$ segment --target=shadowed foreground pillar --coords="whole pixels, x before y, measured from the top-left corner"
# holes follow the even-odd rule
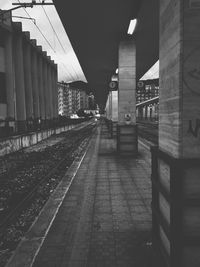
[[[153,209],[153,246],[159,248],[167,262],[167,266],[174,267],[196,267],[200,266],[200,131],[200,39],[199,29],[200,21],[200,5],[198,6],[199,1],[173,0],[169,1],[160,1],[160,80],[159,103],[159,149],[152,149],[152,159],[153,199],[152,203]]]
[[[33,99],[32,76],[31,67],[32,63],[31,58],[31,48],[32,50],[30,43],[28,42],[30,39],[30,33],[28,32],[26,32],[26,38],[29,40],[26,42],[24,42],[24,64],[24,75],[25,89],[26,107],[26,113],[27,119],[29,119],[33,118]]]
[[[137,155],[138,152],[137,139],[136,110],[136,95],[135,97],[136,91],[136,49],[134,40],[126,40],[121,42],[119,48],[119,66],[118,64],[119,72],[118,77],[119,81],[118,96],[118,114],[117,137],[117,149],[119,153],[123,153],[128,154]]]
[[[24,74],[23,53],[23,49],[22,44],[23,42],[21,33],[22,29],[21,23],[14,23],[15,33],[15,41],[14,51],[15,63],[15,80],[16,100],[16,112],[17,126],[17,130],[20,132],[26,130],[26,108],[25,93]]]

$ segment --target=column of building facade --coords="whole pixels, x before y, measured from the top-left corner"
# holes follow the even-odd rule
[[[37,120],[40,118],[40,112],[39,97],[38,82],[38,78],[37,61],[37,57],[36,44],[36,40],[31,40],[32,45],[31,50],[32,66],[31,70],[32,74],[32,79],[33,97],[33,105],[34,119]]]
[[[42,48],[41,46],[37,46],[38,52],[37,68],[38,72],[38,83],[39,95],[40,113],[41,118],[42,122],[45,120],[45,103],[44,98],[45,100],[44,87],[44,82],[43,65],[43,61]]]
[[[57,73],[57,65],[53,62],[54,63],[52,69],[53,84],[54,98],[54,106],[55,104],[54,111],[54,117],[57,118],[58,116],[58,88]]]
[[[118,91],[111,91],[109,92],[110,104],[110,112],[111,128],[111,137],[116,136],[117,131],[118,115]]]
[[[108,119],[111,120],[112,116],[112,96],[111,91],[109,91],[108,100],[109,101],[108,108],[109,108],[108,113]]]
[[[55,114],[56,106],[56,100],[55,89],[54,74],[53,63],[51,60],[51,68],[50,72],[51,70],[52,84],[52,97],[53,111],[53,118],[56,118]]]
[[[53,102],[53,117],[56,118],[57,116],[56,112],[58,99],[58,94],[56,94],[56,86],[55,73],[56,69],[55,71],[55,66],[54,61],[51,61],[52,65],[51,63],[51,68],[52,84],[52,92],[53,100],[52,98]]]
[[[49,101],[50,117],[52,120],[53,116],[53,102],[52,87],[52,82],[51,67],[51,63],[49,55],[47,58],[48,59],[47,66],[47,77],[48,87]]]
[[[198,25],[200,25],[200,11],[198,1],[168,0],[170,1],[160,1],[160,67],[159,110],[159,150],[153,152],[154,161],[153,170],[156,172],[154,180],[164,191],[158,193],[154,186],[153,191],[153,205],[159,207],[157,210],[163,220],[162,222],[153,217],[153,223],[154,235],[160,238],[162,247],[169,259],[171,267],[179,266],[186,267],[193,267],[200,266],[200,227],[200,211],[199,207],[200,199],[200,131],[200,105],[199,68],[200,50],[200,38]]]
[[[53,62],[54,61],[50,60],[50,67],[49,72],[50,70],[51,81],[50,79],[51,83],[51,87],[50,90],[51,88],[52,100],[52,118],[55,118],[55,99],[54,84],[53,69]]]
[[[24,75],[23,50],[22,26],[21,23],[13,23],[14,35],[14,57],[15,65],[14,63],[15,73],[15,78],[16,108],[17,131],[24,131],[26,128],[26,109],[25,92]]]
[[[119,72],[118,76],[119,80],[118,99],[118,130],[117,147],[119,152],[125,152],[135,154],[137,154],[137,137],[136,114],[136,46],[134,40],[125,40],[120,42],[119,51],[119,62],[118,66]]]
[[[47,69],[48,65],[47,64],[47,53],[45,52],[43,52],[43,71],[44,81],[43,79],[44,85],[44,90],[45,94],[43,95],[45,95],[44,102],[45,100],[46,119],[49,120],[50,118],[50,106],[49,108],[50,102],[49,98],[48,85],[48,80],[47,76],[48,78]]]
[[[25,90],[26,108],[26,116],[28,121],[32,119],[33,119],[33,101],[32,82],[32,74],[31,67],[32,63],[31,58],[31,49],[30,38],[30,34],[29,32],[25,32],[24,35],[24,45],[23,43],[24,56],[23,60],[24,64],[24,76]]]
[[[53,78],[54,76],[54,83],[55,99],[55,118],[59,117],[58,116],[58,77],[57,64],[55,64],[54,67],[53,74],[54,72]]]
[[[13,52],[13,37],[11,32],[7,31],[5,37],[5,59],[6,77],[6,88],[7,106],[7,117],[11,119],[11,118],[14,119],[15,117],[15,102],[14,83],[14,68],[13,63],[14,65]]]
[[[113,122],[117,122],[118,120],[118,91],[111,91],[112,101],[112,120]]]

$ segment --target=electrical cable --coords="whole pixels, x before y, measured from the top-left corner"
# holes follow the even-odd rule
[[[48,40],[37,25],[37,24],[32,21],[33,23],[41,34],[50,47],[53,51],[55,54],[56,52]],[[30,15],[26,10],[23,6],[23,8],[24,10],[30,19],[32,19]],[[17,1],[20,3],[21,3],[20,0]]]
[[[36,27],[43,37],[48,44],[55,54],[57,54],[55,50],[52,46],[48,40],[44,35],[40,29],[37,25],[37,24],[32,21]],[[65,68],[65,70],[70,77],[71,75],[72,80],[74,80],[74,78],[70,72]],[[25,8],[23,8],[25,12],[28,16],[31,20],[32,19],[30,15]],[[64,67],[65,66],[63,62],[61,63]],[[21,3],[20,0],[17,1],[20,3]],[[65,52],[66,54],[66,51]]]
[[[42,6],[41,6],[49,22],[56,37],[64,53],[67,55],[69,52],[66,52],[66,51],[61,42],[60,39],[57,34],[52,23],[51,22],[51,21],[44,7]],[[71,63],[70,64],[71,66],[76,75],[77,79],[79,79],[79,77],[76,71]],[[38,1],[41,3],[41,0]]]

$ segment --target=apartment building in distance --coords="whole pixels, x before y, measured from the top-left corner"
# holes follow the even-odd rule
[[[139,81],[137,85],[136,102],[139,103],[153,98],[159,96],[159,83],[158,79],[151,79],[153,80],[149,80]]]
[[[77,88],[72,87],[70,84],[62,82],[59,82],[58,85],[58,111],[60,115],[68,117],[73,116],[71,115],[76,114],[77,111],[81,109],[86,110],[88,109],[88,96],[85,91],[81,90]]]

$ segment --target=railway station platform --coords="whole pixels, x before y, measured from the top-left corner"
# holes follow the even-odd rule
[[[59,205],[56,216],[54,214],[52,220],[47,219],[53,211],[48,212],[49,206],[46,204],[45,220],[50,221],[48,230],[44,231],[44,218],[37,226],[33,226],[25,238],[27,245],[17,249],[7,266],[60,267],[150,267],[164,266],[157,254],[152,248],[152,241],[151,230],[152,226],[151,213],[151,158],[150,151],[143,145],[139,141],[139,154],[137,158],[120,156],[116,152],[116,143],[115,139],[111,139],[105,124],[101,122],[98,127],[90,142],[86,152],[81,161],[71,184],[64,185],[69,189]],[[55,206],[59,199],[59,190],[62,189],[58,187],[58,191],[54,195],[54,199],[51,199],[51,207]]]

